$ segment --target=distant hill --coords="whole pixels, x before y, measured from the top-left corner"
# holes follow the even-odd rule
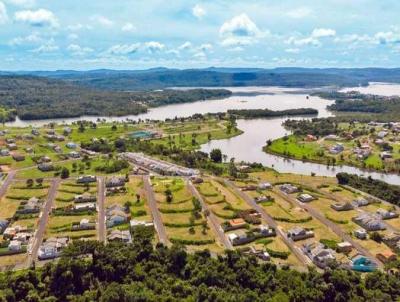
[[[313,68],[281,68],[271,69],[249,68],[234,68],[212,67],[204,69],[169,69],[160,67],[146,70],[113,70],[103,69],[87,71],[80,71],[66,70],[52,71],[18,72],[13,74],[38,76],[66,80],[76,84],[99,89],[110,90],[148,90],[169,87],[212,87],[235,86],[260,86],[309,87],[332,86],[345,87],[366,85],[370,82],[383,82],[400,83],[400,68],[393,69],[375,68],[350,69],[330,68],[325,69]]]

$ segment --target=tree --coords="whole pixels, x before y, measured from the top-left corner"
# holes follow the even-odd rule
[[[64,167],[63,167],[60,174],[60,177],[63,179],[69,178],[70,172],[68,168]]]
[[[222,161],[222,153],[220,149],[213,149],[212,151],[211,149],[210,156],[211,160],[216,163],[221,163]]]
[[[38,186],[42,186],[44,179],[42,178],[38,178],[37,177],[36,182]]]
[[[26,186],[28,187],[32,187],[34,183],[33,179],[27,179],[26,182]]]

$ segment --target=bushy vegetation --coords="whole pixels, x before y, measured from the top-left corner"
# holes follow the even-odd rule
[[[338,180],[339,184],[348,185],[362,191],[382,199],[399,206],[400,204],[400,186],[392,185],[380,180],[374,179],[370,177],[366,178],[351,174],[345,173],[338,173],[336,176]]]
[[[209,90],[205,89],[175,90],[140,91],[132,92],[103,90],[78,86],[69,82],[58,80],[26,76],[0,76],[0,106],[3,106],[8,112],[6,120],[13,120],[17,114],[21,119],[27,120],[53,118],[57,118],[78,117],[83,115],[106,116],[120,116],[132,114],[137,114],[146,112],[148,107],[177,103],[191,102],[213,98],[225,97],[229,96],[232,92],[223,89]]]
[[[241,256],[239,252],[229,251],[225,255],[214,258],[206,251],[189,254],[178,245],[168,249],[160,245],[154,249],[151,242],[150,230],[141,229],[133,234],[133,243],[129,245],[114,243],[106,245],[93,241],[77,241],[65,250],[65,256],[59,262],[47,263],[45,267],[16,272],[3,273],[0,279],[0,296],[3,301],[168,301],[276,301],[338,301],[396,301],[400,295],[400,276],[376,272],[363,276],[355,272],[335,269],[321,273],[311,269],[310,272],[301,272],[288,269],[278,269],[274,264],[258,262],[255,257]],[[89,256],[82,259],[82,253]],[[275,253],[275,257],[284,257]]]
[[[244,118],[255,118],[278,117],[286,116],[311,115],[316,115],[318,114],[318,110],[311,108],[301,108],[297,109],[292,109],[276,111],[267,109],[248,109],[228,110],[229,114]]]

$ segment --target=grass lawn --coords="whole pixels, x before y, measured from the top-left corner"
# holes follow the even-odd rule
[[[27,259],[27,254],[25,253],[21,253],[23,254],[10,255],[4,256],[0,256],[0,267],[12,267],[16,265],[24,263]]]
[[[82,215],[72,216],[55,216],[51,215],[48,222],[45,234],[45,238],[66,236],[71,237],[77,237],[81,236],[86,238],[90,238],[94,239],[96,235],[96,230],[70,231],[73,222],[78,223],[83,219],[86,218],[94,222],[96,218],[95,215],[89,216]]]

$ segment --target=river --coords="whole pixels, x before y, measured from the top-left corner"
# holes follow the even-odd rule
[[[162,120],[168,118],[191,116],[196,113],[209,113],[224,112],[230,109],[264,109],[279,110],[308,107],[318,109],[319,111],[318,117],[326,117],[332,114],[325,109],[332,101],[322,99],[318,97],[307,97],[307,92],[303,89],[272,87],[226,87],[235,94],[225,99],[202,101],[191,103],[169,105],[151,109],[147,113],[135,116],[113,117],[95,117],[85,116],[78,118],[44,120],[28,121],[17,120],[11,123],[7,123],[7,126],[25,127],[30,126],[41,126],[50,122],[64,123],[68,124],[80,120],[90,120],[95,121],[99,118],[109,121],[140,120],[151,119]],[[369,172],[353,167],[344,166],[328,167],[318,164],[286,159],[276,156],[264,153],[262,149],[268,139],[275,139],[283,136],[288,132],[283,128],[282,123],[286,118],[270,118],[267,119],[238,120],[238,128],[245,132],[241,135],[228,139],[212,141],[202,146],[203,151],[208,152],[214,148],[220,148],[229,158],[234,157],[236,161],[257,162],[281,172],[289,172],[307,175],[313,174],[325,176],[334,176],[341,171],[365,176],[370,176],[394,184],[400,184],[400,175]],[[365,89],[363,87],[356,87],[351,90]],[[391,88],[396,89],[400,86],[391,85]]]

